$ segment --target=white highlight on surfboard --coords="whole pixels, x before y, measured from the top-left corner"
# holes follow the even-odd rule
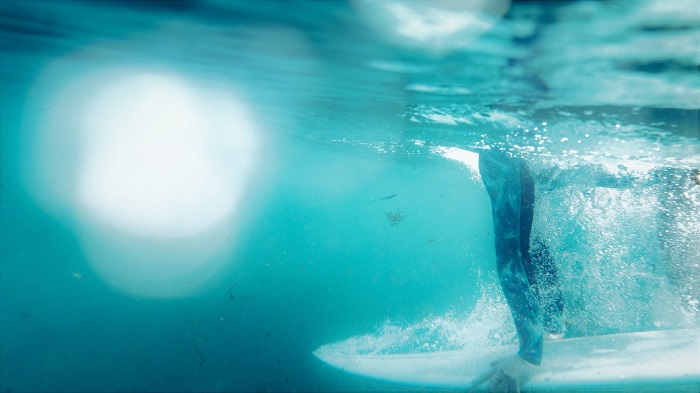
[[[700,382],[700,329],[615,334],[602,336],[566,339],[544,342],[545,355],[537,373],[521,390],[558,392],[564,390],[583,391],[587,390],[604,391],[609,388],[618,391],[659,391],[696,392]],[[329,351],[327,346],[319,348],[314,354],[323,361],[343,371],[363,376],[400,383],[436,387],[467,388],[476,376],[488,369],[491,362],[517,352],[517,344],[447,351],[411,352],[389,354],[341,353]],[[478,388],[485,391],[485,384]]]
[[[313,353],[321,361],[344,372],[385,381],[439,388],[468,388],[475,377],[488,369],[490,362],[518,352],[518,345],[512,341],[516,334],[509,309],[500,289],[494,282],[481,287],[481,295],[473,311],[462,313],[450,313],[444,316],[430,317],[416,323],[403,326],[388,321],[374,333],[350,338],[321,346]],[[657,391],[662,388],[666,391],[695,392],[700,384],[700,329],[691,329],[629,333],[567,339],[545,342],[543,362],[538,372],[522,391],[545,391],[556,392],[564,390],[599,391],[613,386],[617,391]],[[476,391],[483,391],[487,388],[483,384]]]

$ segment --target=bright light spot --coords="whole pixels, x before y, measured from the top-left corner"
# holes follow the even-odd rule
[[[91,157],[84,168],[78,191],[81,202],[108,223],[137,234],[161,237],[185,237],[202,231],[227,214],[236,199],[234,191],[225,179],[225,174],[202,157],[202,152],[165,142],[144,141],[142,145],[125,144]]]
[[[439,39],[454,34],[467,27],[471,26],[475,29],[485,31],[489,26],[488,21],[481,20],[469,13],[451,13],[445,10],[437,8],[428,8],[424,12],[420,12],[416,9],[405,4],[399,3],[386,3],[385,8],[393,17],[396,28],[396,32],[400,35],[419,42],[425,42],[430,40]]]
[[[448,147],[441,146],[432,148],[432,153],[442,155],[440,156],[460,162],[466,165],[470,172],[472,179],[476,180],[480,180],[479,161],[479,155],[478,153],[454,147]]]
[[[510,0],[437,0],[429,1],[395,0],[354,0],[353,3],[368,24],[383,37],[399,45],[413,47],[419,47],[433,51],[450,50],[464,46],[489,29],[507,10],[510,4]]]
[[[28,184],[41,204],[72,226],[88,260],[97,274],[116,289],[133,295],[153,297],[176,297],[192,293],[208,281],[225,265],[235,244],[242,212],[241,203],[249,188],[258,164],[259,133],[243,100],[230,93],[232,87],[187,80],[161,72],[146,72],[130,69],[95,72],[48,90],[57,93],[46,100],[54,105],[38,121]],[[46,79],[36,83],[46,92]]]
[[[234,207],[240,196],[245,178],[237,178],[226,172],[234,162],[222,162],[215,152],[221,142],[212,136],[226,136],[214,127],[225,126],[210,124],[212,114],[197,99],[196,94],[173,78],[149,74],[125,77],[106,89],[87,108],[83,123],[85,159],[78,187],[79,201],[106,222],[133,233],[142,235],[169,238],[190,236],[205,230],[227,215]],[[239,146],[233,146],[232,156],[246,156],[251,147],[251,126],[244,112],[232,105],[236,117],[230,125],[237,126],[227,131],[238,138]],[[237,163],[250,167],[250,162]]]

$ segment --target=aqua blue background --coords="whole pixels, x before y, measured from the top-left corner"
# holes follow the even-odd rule
[[[456,116],[469,112],[486,114],[509,113],[531,124],[551,123],[554,141],[581,138],[585,132],[600,138],[585,148],[620,159],[614,143],[629,138],[649,151],[660,146],[662,153],[637,159],[657,162],[674,157],[673,165],[689,168],[697,164],[697,108],[602,104],[585,106],[557,105],[534,73],[523,75],[509,68],[511,51],[529,47],[538,37],[504,42],[500,34],[487,35],[474,50],[442,57],[396,48],[375,38],[345,2],[236,2],[229,13],[214,12],[202,2],[76,2],[85,13],[37,1],[21,3],[3,0],[1,11],[0,192],[0,391],[324,391],[335,390],[402,391],[421,388],[364,379],[339,372],[319,362],[311,353],[319,346],[358,335],[379,333],[384,325],[409,326],[444,315],[467,315],[483,294],[483,287],[496,283],[489,204],[485,192],[464,165],[431,152],[431,146],[469,147],[502,142],[515,133],[511,124],[486,123],[451,125],[431,123],[420,117],[434,107]],[[225,268],[199,292],[186,298],[148,299],[124,294],[105,284],[90,268],[71,225],[41,206],[27,189],[23,166],[37,109],[32,99],[53,93],[31,91],[34,81],[48,63],[105,36],[125,44],[115,56],[91,60],[55,79],[70,78],[110,60],[167,66],[192,78],[223,78],[243,88],[254,109],[263,114],[269,144],[264,149],[266,165],[244,205],[237,247]],[[697,233],[677,231],[674,250],[683,255],[664,266],[655,224],[658,188],[608,192],[577,185],[543,199],[541,210],[550,221],[536,223],[536,230],[551,233],[555,256],[561,263],[573,334],[582,335],[698,326],[697,247]],[[230,40],[214,45],[220,52],[205,58],[191,36],[157,35],[157,23],[175,18],[191,19],[232,29]],[[289,28],[309,46],[313,59],[286,55],[284,43],[271,40],[261,48],[255,35],[273,25]],[[439,71],[426,73],[390,72],[366,65],[380,58]],[[465,87],[476,93],[463,97],[447,94],[422,94],[404,87],[413,83],[442,87]],[[675,208],[691,217],[699,212],[697,186]],[[672,65],[649,73],[654,77],[672,79],[687,69]],[[517,3],[506,18],[546,5]],[[407,218],[391,227],[385,215],[399,208]],[[554,144],[545,153],[558,155],[563,145]],[[627,126],[625,130],[610,129],[617,121]],[[538,23],[557,25],[545,15]],[[425,341],[420,331],[411,343]]]

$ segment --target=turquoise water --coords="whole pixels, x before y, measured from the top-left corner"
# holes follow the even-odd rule
[[[403,1],[390,2],[402,17],[371,1],[183,1],[3,1],[0,5],[0,173],[0,391],[402,391],[420,388],[350,376],[320,363],[311,353],[322,345],[358,336],[380,354],[455,349],[476,342],[493,344],[510,341],[515,332],[497,282],[489,200],[473,166],[474,151],[487,146],[519,152],[542,174],[552,167],[600,167],[617,178],[634,177],[625,188],[597,188],[585,171],[560,189],[539,189],[533,231],[547,239],[561,274],[568,337],[700,327],[700,188],[691,172],[700,167],[699,96],[700,15],[694,1],[515,2],[480,35],[468,28],[450,30],[467,3],[443,3],[447,10],[422,9],[417,20]]]

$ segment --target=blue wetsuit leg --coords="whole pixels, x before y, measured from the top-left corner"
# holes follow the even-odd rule
[[[533,364],[539,365],[542,357],[542,347],[543,329],[541,320],[540,309],[536,295],[532,288],[523,264],[523,255],[527,255],[528,245],[521,245],[521,202],[520,159],[512,157],[509,153],[492,150],[479,153],[479,166],[482,179],[491,200],[498,273],[500,283],[511,311],[520,340],[519,355],[525,360]],[[531,227],[532,213],[530,210],[530,218],[524,217],[526,226],[528,220]],[[529,228],[527,234],[529,238]]]
[[[562,318],[564,308],[564,304],[562,291],[558,277],[558,271],[554,263],[548,246],[541,238],[537,237],[533,240],[530,255],[533,262],[537,284],[535,287],[542,312],[544,330],[549,333],[563,333]]]
[[[563,333],[561,321],[564,305],[562,293],[558,278],[558,272],[546,242],[538,236],[531,242],[531,232],[534,214],[535,189],[533,177],[527,163],[521,159],[516,159],[519,166],[519,175],[521,191],[520,216],[520,247],[523,265],[529,282],[540,304],[544,330],[551,333]]]
[[[510,158],[511,160],[515,160],[518,166],[519,171],[520,191],[520,225],[519,229],[520,239],[520,248],[522,261],[525,272],[531,287],[538,299],[540,295],[538,290],[536,268],[530,253],[530,238],[534,213],[534,182],[528,166],[522,159]]]

